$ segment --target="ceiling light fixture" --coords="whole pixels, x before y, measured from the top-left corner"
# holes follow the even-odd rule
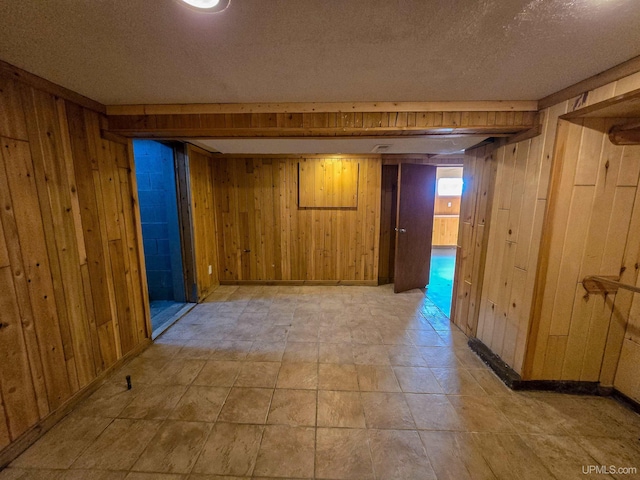
[[[220,12],[224,10],[229,6],[230,0],[181,0],[180,3],[196,11],[210,13],[216,13]]]

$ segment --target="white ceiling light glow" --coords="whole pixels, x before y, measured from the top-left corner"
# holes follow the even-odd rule
[[[202,12],[215,13],[219,12],[225,9],[229,4],[230,0],[181,0],[182,4],[194,10]]]

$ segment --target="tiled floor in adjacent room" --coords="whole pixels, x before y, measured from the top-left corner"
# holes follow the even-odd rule
[[[543,393],[510,392],[467,347],[466,339],[420,291],[394,295],[391,287],[227,287],[219,287],[204,304],[198,305],[143,353],[113,375],[110,380],[0,474],[0,479],[202,480],[226,478],[421,479],[556,479],[614,478],[602,475],[584,476],[582,468],[592,465],[640,466],[640,417],[611,399]],[[132,376],[133,389],[127,392],[124,377]],[[639,478],[630,474],[618,478]]]

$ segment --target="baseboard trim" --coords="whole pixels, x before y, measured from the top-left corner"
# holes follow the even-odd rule
[[[220,285],[258,285],[281,286],[352,286],[378,286],[378,280],[239,280],[237,281],[220,281]]]
[[[611,394],[611,396],[621,403],[637,413],[640,414],[640,402],[636,401],[613,387]]]
[[[80,390],[66,402],[56,410],[51,412],[19,437],[9,445],[0,451],[0,471],[21,454],[74,409],[79,403],[87,398],[98,389],[115,370],[123,365],[146,349],[153,342],[149,339],[145,339],[131,351],[126,354],[103,372],[90,383]]]
[[[522,380],[519,374],[510,367],[497,355],[490,350],[483,342],[476,338],[470,338],[468,342],[469,347],[486,363],[507,386],[513,390],[520,391],[529,391],[534,390],[579,395],[611,396],[634,411],[640,414],[640,403],[628,397],[614,388],[601,386],[599,382],[575,381],[540,380]]]

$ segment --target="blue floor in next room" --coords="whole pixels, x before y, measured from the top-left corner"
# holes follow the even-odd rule
[[[441,311],[449,317],[450,316],[455,265],[456,247],[433,247],[431,258],[430,281],[427,290],[427,295],[432,302],[436,304]]]

